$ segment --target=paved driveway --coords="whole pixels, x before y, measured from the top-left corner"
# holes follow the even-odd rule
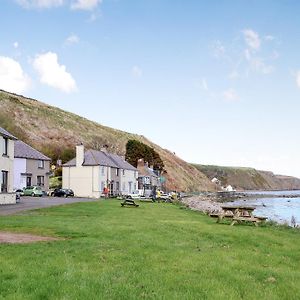
[[[69,198],[51,197],[32,197],[22,196],[19,203],[11,205],[0,205],[0,215],[8,215],[17,213],[22,211],[35,209],[48,207],[55,206],[72,203],[79,202],[83,202],[100,201],[96,199],[80,198],[73,197]]]

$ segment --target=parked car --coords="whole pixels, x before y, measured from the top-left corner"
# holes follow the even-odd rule
[[[69,189],[60,189],[58,188],[54,190],[51,194],[51,196],[62,197],[73,197],[74,195],[74,194],[73,190]]]
[[[131,199],[140,199],[140,198],[145,196],[140,195],[139,191],[134,191],[131,193],[126,195],[126,198]]]
[[[29,186],[23,189],[24,196],[33,196],[31,197],[37,196],[41,197],[43,196],[43,192],[41,188],[42,187],[36,186]]]

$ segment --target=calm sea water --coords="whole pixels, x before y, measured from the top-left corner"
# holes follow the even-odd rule
[[[246,193],[265,194],[278,195],[278,198],[267,198],[269,197],[254,199],[240,199],[232,203],[235,204],[245,204],[251,206],[255,206],[256,208],[253,215],[266,216],[271,220],[275,221],[279,223],[287,223],[291,226],[291,220],[293,216],[296,220],[297,225],[300,225],[300,191],[278,191],[274,192],[264,191],[252,191]],[[299,197],[293,198],[282,198],[283,195],[299,195]]]

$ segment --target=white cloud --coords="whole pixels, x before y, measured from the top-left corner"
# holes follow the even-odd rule
[[[249,47],[253,50],[259,50],[259,49],[261,45],[261,41],[258,33],[254,31],[251,29],[246,29],[241,32],[243,32],[245,41],[248,46]]]
[[[296,75],[296,83],[299,89],[300,87],[300,71],[298,71]]]
[[[138,66],[133,66],[131,70],[132,75],[137,78],[141,78],[143,74],[143,73],[142,69]]]
[[[61,6],[64,4],[64,0],[15,0],[17,3],[23,7],[28,9],[33,8],[48,8]]]
[[[252,69],[258,72],[260,72],[264,74],[269,74],[273,72],[274,71],[274,67],[271,65],[267,65],[264,61],[263,59],[257,57],[252,59],[250,61]]]
[[[70,34],[72,35],[68,36],[66,40],[65,39],[65,44],[68,45],[75,44],[79,42],[80,40],[78,36],[74,34]]]
[[[50,86],[61,90],[64,92],[69,93],[77,90],[76,83],[71,74],[66,71],[66,67],[64,65],[60,65],[58,61],[58,57],[56,53],[50,52],[45,53],[37,55],[36,56],[33,62],[33,66],[40,76],[40,82]]]
[[[234,102],[239,100],[239,96],[236,91],[232,88],[230,88],[228,89],[223,92],[223,96],[226,101],[230,102]]]
[[[30,78],[25,74],[21,66],[18,62],[13,59],[8,57],[0,56],[0,88],[7,91],[18,93],[22,93],[26,91],[30,86],[31,82]]]
[[[18,42],[14,42],[13,45],[13,46],[16,50],[19,46]]]
[[[100,3],[101,5],[102,0],[77,0],[71,4],[71,9],[78,10],[90,10],[88,11],[94,10]]]

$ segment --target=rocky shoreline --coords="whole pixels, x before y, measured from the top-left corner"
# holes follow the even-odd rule
[[[192,210],[200,211],[207,214],[214,214],[222,212],[221,203],[216,201],[218,200],[217,199],[207,195],[202,195],[200,196],[194,196],[186,197],[182,199],[182,203]]]
[[[212,193],[206,192],[208,193],[201,193],[197,195],[188,195],[181,200],[181,202],[192,210],[196,210],[208,214],[217,214],[223,211],[221,207],[225,202],[232,202],[239,199],[275,198],[299,198],[299,194],[284,194],[280,195],[272,194],[255,193],[251,194],[242,192],[222,192]]]

